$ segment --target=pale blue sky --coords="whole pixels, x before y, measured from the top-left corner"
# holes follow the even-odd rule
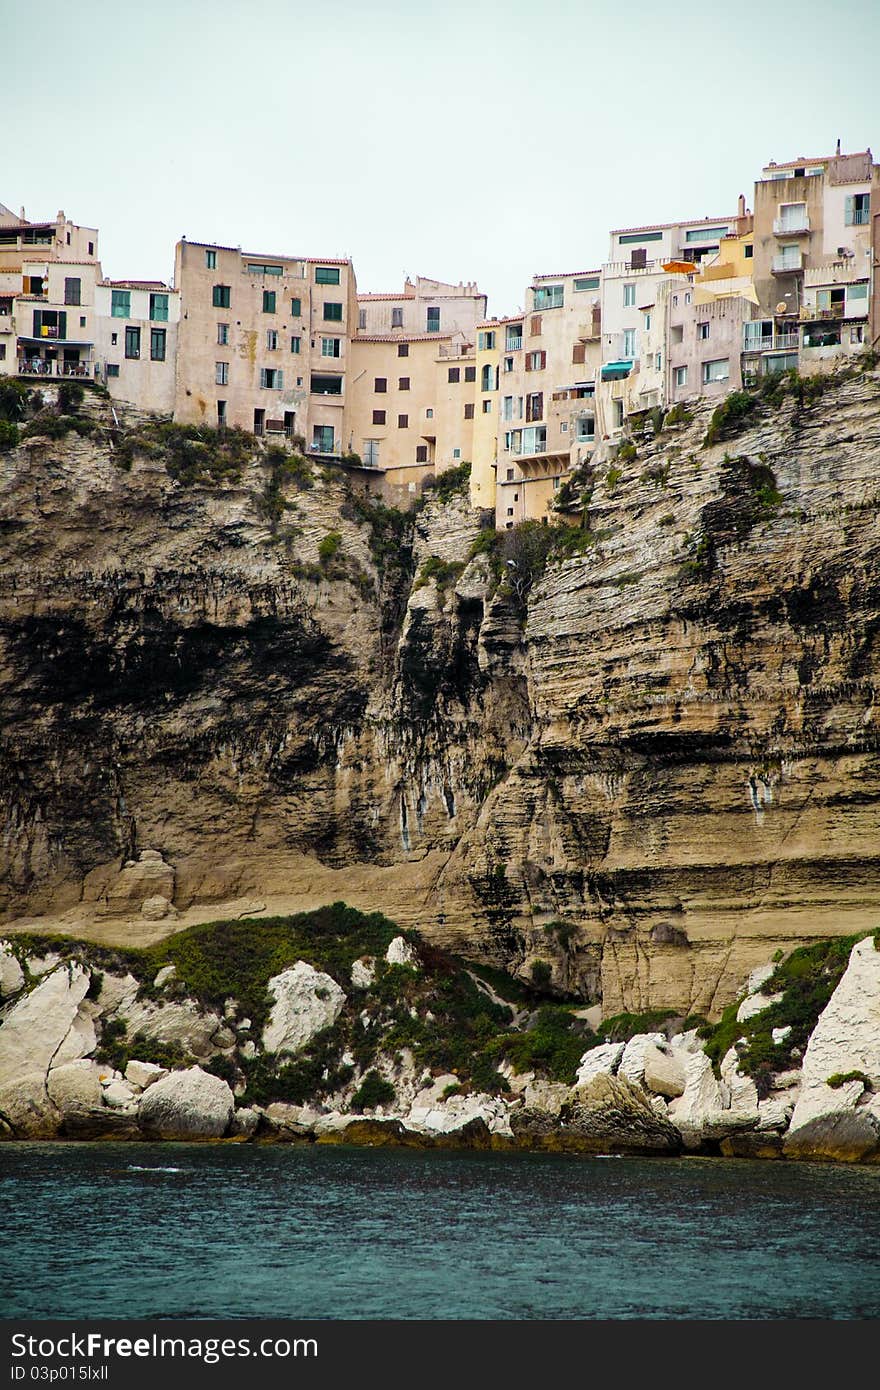
[[[778,7],[761,0],[727,0],[720,15],[634,0],[452,0],[431,9],[399,0],[288,0],[151,0],[150,4],[0,0],[0,49],[4,50],[0,200],[38,220],[62,207],[74,220],[100,227],[103,268],[110,277],[170,277],[174,244],[181,234],[269,253],[353,255],[360,290],[394,290],[407,273],[478,281],[498,314],[519,308],[532,273],[590,269],[606,257],[610,227],[730,213],[767,161],[831,153],[839,136],[845,150],[880,148],[880,0],[804,0]]]

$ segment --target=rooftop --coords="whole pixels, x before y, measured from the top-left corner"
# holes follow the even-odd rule
[[[644,224],[640,226],[612,229],[611,236],[647,231],[654,231],[671,230],[679,227],[684,228],[706,225],[711,225],[736,222],[739,214],[732,214],[715,217],[705,217],[698,219],[680,219],[676,222],[664,224]]]

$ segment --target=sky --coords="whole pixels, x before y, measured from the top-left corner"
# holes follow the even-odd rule
[[[429,7],[414,0],[238,0],[90,1],[85,7],[44,0],[35,8],[0,0],[4,103],[0,129],[0,202],[36,221],[63,209],[74,222],[99,227],[102,268],[108,278],[171,278],[175,243],[181,236],[271,254],[353,257],[360,291],[395,291],[407,274],[478,283],[494,315],[518,311],[533,274],[595,269],[607,256],[611,228],[734,213],[740,192],[751,207],[753,183],[767,161],[816,156],[871,147],[880,158],[880,0],[804,0],[778,7],[761,0],[729,0],[710,13],[633,0],[452,0]]]

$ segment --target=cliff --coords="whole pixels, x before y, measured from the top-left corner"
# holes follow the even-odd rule
[[[717,1017],[751,967],[806,940],[873,929],[877,920],[877,726],[880,377],[863,370],[758,395],[705,446],[709,411],[642,432],[619,457],[593,467],[568,488],[570,526],[538,564],[518,535],[493,543],[462,493],[435,494],[410,517],[362,498],[339,469],[288,466],[251,448],[223,468],[170,456],[170,442],[109,432],[96,405],[91,435],[32,436],[1,455],[0,679],[5,707],[0,774],[6,811],[3,909],[9,928],[53,926],[98,940],[146,944],[183,924],[244,910],[296,911],[337,899],[381,911],[439,944],[617,1012],[661,1006]]]

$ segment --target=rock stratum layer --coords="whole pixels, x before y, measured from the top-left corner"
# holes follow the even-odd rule
[[[703,448],[707,413],[636,443],[637,458],[586,471],[582,503],[595,544],[547,568],[522,609],[473,544],[481,523],[462,495],[433,499],[406,524],[358,500],[340,472],[316,471],[311,487],[284,492],[292,510],[267,508],[267,465],[255,460],[234,483],[184,486],[170,478],[161,459],[139,456],[126,474],[99,438],[30,439],[1,456],[0,678],[4,711],[0,774],[5,816],[2,908],[9,926],[47,924],[116,941],[147,941],[243,898],[250,914],[283,903],[287,911],[337,899],[386,914],[443,945],[527,976],[543,961],[555,986],[616,1011],[666,1006],[716,1017],[751,966],[808,939],[871,929],[880,917],[877,824],[880,769],[875,692],[880,655],[880,377],[870,370],[832,381],[811,404],[794,393],[758,409],[735,439]]]

